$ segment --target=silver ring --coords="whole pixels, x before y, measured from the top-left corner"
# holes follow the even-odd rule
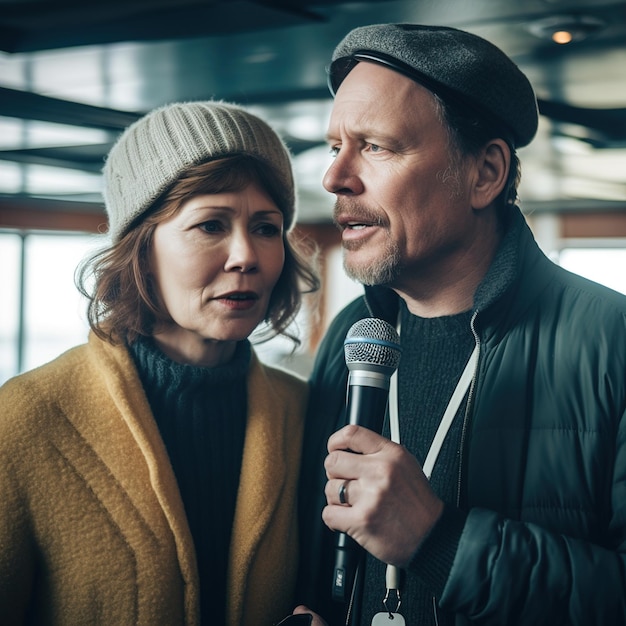
[[[339,498],[339,502],[343,505],[349,504],[347,498],[347,490],[346,488],[349,481],[346,480],[340,485],[338,493]]]

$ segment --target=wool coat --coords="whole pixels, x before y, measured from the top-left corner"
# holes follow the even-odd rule
[[[92,334],[87,344],[74,348],[47,365],[9,380],[0,391],[0,624],[7,626],[30,624],[41,626],[127,625],[143,626],[194,626],[199,624],[199,584],[193,542],[174,473],[129,352],[125,347],[109,345]],[[293,584],[297,563],[296,494],[306,390],[305,382],[283,371],[262,364],[253,352],[248,378],[248,416],[240,480],[229,557],[227,612],[228,625],[269,626],[291,612]]]

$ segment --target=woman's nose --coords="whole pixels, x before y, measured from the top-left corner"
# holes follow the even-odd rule
[[[228,271],[250,272],[256,270],[258,266],[258,256],[252,240],[249,234],[233,234],[229,241],[228,254],[224,269]]]

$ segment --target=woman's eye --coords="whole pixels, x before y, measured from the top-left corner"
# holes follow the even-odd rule
[[[340,148],[337,146],[332,146],[331,148],[330,146],[329,152],[331,155],[331,156],[335,157],[338,155]]]
[[[223,226],[219,221],[215,220],[211,220],[200,224],[200,228],[202,228],[205,232],[212,233],[217,233],[223,231]]]
[[[272,237],[281,234],[281,229],[275,225],[270,223],[260,224],[257,228],[257,232],[261,235],[267,237]]]

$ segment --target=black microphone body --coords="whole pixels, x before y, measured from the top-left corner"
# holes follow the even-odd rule
[[[387,408],[391,376],[397,368],[400,354],[399,338],[395,329],[385,321],[374,318],[367,318],[354,324],[349,330],[344,343],[346,363],[349,370],[345,417],[346,424],[360,425],[380,434],[382,431]],[[363,555],[363,549],[345,533],[340,532],[337,536],[332,586],[332,597],[339,601],[347,601],[353,587],[358,564]]]
[[[367,381],[361,380],[355,380],[353,376],[348,382],[348,389],[346,405],[346,424],[353,424],[362,426],[380,434],[382,430],[388,402],[389,384],[389,380],[386,387],[365,386]]]

